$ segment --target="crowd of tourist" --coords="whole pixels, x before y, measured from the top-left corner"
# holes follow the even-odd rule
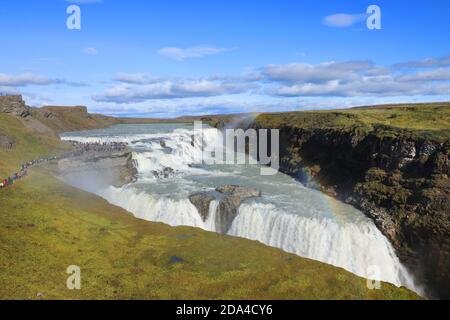
[[[105,143],[83,143],[72,141],[68,141],[77,149],[59,156],[54,156],[30,161],[25,163],[21,165],[19,171],[4,179],[0,181],[0,189],[2,189],[13,185],[15,181],[19,180],[28,175],[28,169],[31,167],[52,161],[82,156],[83,154],[91,152],[106,153],[125,151],[127,148],[127,144],[119,142]]]

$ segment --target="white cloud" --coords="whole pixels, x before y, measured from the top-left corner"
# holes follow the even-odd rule
[[[36,75],[32,73],[25,73],[23,74],[14,75],[4,74],[0,74],[0,86],[13,87],[23,87],[33,85],[43,86],[48,85],[59,84],[63,84],[73,86],[87,86],[84,83],[68,81],[63,79],[54,78],[50,78]]]
[[[25,74],[14,75],[0,74],[0,85],[5,86],[17,86],[38,85],[48,85],[57,82],[57,80],[35,75],[31,73],[23,73]]]
[[[81,51],[85,54],[90,55],[96,55],[98,54],[98,50],[97,49],[92,47],[87,47],[89,48],[85,48]]]
[[[77,4],[87,4],[100,3],[103,1],[101,0],[66,0],[66,2]]]
[[[399,76],[397,79],[399,81],[418,82],[422,82],[445,81],[450,81],[450,68],[440,68],[438,69],[437,69],[421,72]]]
[[[118,73],[113,79],[114,81],[131,84],[148,84],[155,83],[161,80],[160,79],[160,78],[150,76],[149,74],[145,73]]]
[[[93,97],[94,101],[103,102],[128,103],[139,102],[148,100],[167,99],[173,99],[197,97],[209,97],[230,94],[236,94],[248,91],[256,86],[250,83],[218,81],[212,81],[199,79],[197,80],[163,80],[149,84],[141,85],[131,85],[128,83],[124,83],[110,87],[103,93]]]
[[[342,28],[349,27],[359,22],[365,21],[367,19],[367,15],[365,14],[355,14],[340,13],[336,14],[330,15],[323,18],[322,23],[327,26],[331,27],[335,27]]]
[[[326,62],[314,64],[303,63],[273,64],[257,69],[253,68],[239,75],[214,75],[202,78],[160,78],[152,76],[145,72],[137,73],[121,73],[112,79],[117,83],[92,97],[95,101],[104,103],[131,104],[160,101],[173,101],[177,103],[195,98],[204,99],[215,97],[232,96],[241,99],[237,104],[243,105],[249,97],[264,97],[268,99],[278,99],[342,97],[354,99],[360,97],[366,98],[403,97],[443,96],[450,93],[450,68],[435,68],[420,72],[414,70],[380,66],[371,61],[362,60],[358,61]],[[445,59],[439,59],[439,64],[445,63]]]
[[[422,60],[414,61],[410,61],[403,63],[401,63],[394,65],[394,68],[422,68],[441,67],[450,66],[450,55],[445,56],[437,58],[427,58]]]
[[[337,79],[342,80],[351,80],[359,77],[358,73],[363,73],[374,69],[374,64],[369,61],[350,61],[346,62],[327,62],[318,64],[296,63],[277,65],[270,65],[263,68],[262,73],[265,77],[271,81],[290,82],[310,82],[314,83],[319,82],[324,82]]]
[[[185,48],[170,47],[166,47],[159,50],[157,54],[176,60],[181,61],[192,58],[200,58],[209,55],[213,55],[224,52],[229,51],[234,49],[224,48],[219,48],[207,46],[199,46],[195,47]]]

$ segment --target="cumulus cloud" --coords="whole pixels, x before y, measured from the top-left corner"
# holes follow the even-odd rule
[[[77,4],[87,4],[100,3],[103,1],[101,0],[66,0],[66,2]]]
[[[435,67],[446,63],[445,58],[433,59],[433,67],[428,70],[413,70],[401,68],[394,66],[380,66],[369,60],[335,61],[313,64],[303,63],[273,64],[238,75],[216,75],[197,79],[181,78],[160,78],[152,76],[147,73],[120,73],[113,78],[115,84],[101,93],[94,95],[93,99],[98,102],[128,104],[159,100],[172,101],[181,99],[206,98],[232,95],[241,97],[243,104],[247,96],[258,96],[276,98],[347,97],[375,97],[379,98],[386,97],[438,95],[447,95],[450,91],[450,67]]]
[[[426,71],[410,74],[403,75],[396,78],[399,81],[418,82],[422,82],[445,81],[450,81],[450,68],[438,68],[438,69]]]
[[[85,54],[90,55],[96,55],[98,54],[98,50],[96,48],[88,47],[89,48],[85,48],[81,51]]]
[[[349,27],[359,22],[365,21],[367,19],[367,15],[365,14],[357,14],[337,13],[339,14],[335,14],[327,16],[322,19],[322,22],[325,26],[332,27],[342,28]]]
[[[159,81],[161,81],[160,78],[150,76],[148,73],[118,73],[113,79],[114,81],[131,84],[148,84],[155,83]]]
[[[128,103],[159,99],[172,99],[196,97],[207,97],[218,96],[228,94],[235,94],[247,91],[255,86],[248,83],[240,83],[213,81],[198,79],[200,80],[165,80],[143,85],[137,85],[121,84],[110,87],[103,94],[93,96],[94,101],[103,102]]]
[[[436,58],[427,58],[422,60],[403,62],[405,63],[399,63],[395,65],[394,64],[394,68],[400,69],[401,68],[424,68],[441,67],[450,66],[450,55],[445,55],[447,56]]]
[[[428,94],[431,92],[425,88],[419,87],[412,84],[396,82],[394,79],[388,77],[382,79],[366,78],[360,79],[357,81],[343,83],[338,80],[333,80],[325,83],[315,84],[311,83],[277,87],[271,91],[271,94],[279,96],[290,97],[297,97],[301,96],[308,97],[319,97],[317,96],[327,97],[331,96],[336,97],[367,97],[411,95]]]
[[[86,84],[79,82],[74,82],[56,78],[50,78],[36,75],[32,73],[25,73],[23,74],[14,75],[4,74],[0,74],[0,86],[13,87],[23,87],[33,85],[43,86],[47,85],[58,84],[63,84],[73,86],[85,86]]]
[[[158,54],[162,56],[176,60],[181,61],[192,58],[199,58],[210,55],[214,55],[220,53],[232,50],[228,48],[220,48],[208,46],[199,46],[195,47],[186,48],[170,47],[166,47],[158,50]]]
[[[358,74],[368,72],[374,70],[374,64],[369,61],[350,61],[346,62],[328,62],[317,64],[295,63],[279,65],[270,65],[262,69],[262,73],[266,78],[272,81],[289,82],[309,82],[313,83],[324,82],[337,79],[342,80],[353,80],[359,78]]]

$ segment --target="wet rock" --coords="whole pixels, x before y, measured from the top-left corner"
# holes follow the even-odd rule
[[[236,185],[227,185],[216,188],[216,191],[223,194],[226,194],[236,199],[244,199],[252,197],[257,197],[261,196],[261,192],[259,190],[252,188],[243,187]]]
[[[226,233],[229,229],[233,221],[237,214],[238,209],[243,202],[247,199],[254,197],[260,197],[261,195],[260,191],[252,188],[248,188],[234,185],[228,185],[217,188],[216,191],[224,195],[223,199],[219,202],[217,215],[216,216],[216,227],[220,233]]]
[[[210,204],[214,199],[215,201],[215,197],[205,192],[200,192],[202,193],[198,193],[190,195],[189,198],[190,202],[196,207],[203,221],[206,221],[208,217]]]
[[[261,192],[255,189],[234,185],[227,185],[216,188],[216,194],[205,192],[197,193],[190,196],[189,199],[196,207],[204,222],[208,219],[210,203],[214,200],[218,200],[219,202],[215,218],[215,225],[218,232],[225,234],[229,229],[238,212],[240,205],[247,199],[261,196]]]
[[[90,189],[97,186],[106,186],[111,185],[117,187],[121,187],[132,182],[136,181],[137,173],[136,164],[130,152],[124,153],[107,153],[103,154],[89,153],[77,158],[72,158],[64,159],[59,161],[57,170],[60,177],[73,185]]]
[[[176,171],[173,169],[169,167],[165,167],[162,171],[152,171],[153,174],[156,178],[161,179],[166,179],[174,177],[176,175]]]
[[[174,264],[181,263],[185,262],[185,260],[176,256],[171,256],[169,260],[169,264]]]

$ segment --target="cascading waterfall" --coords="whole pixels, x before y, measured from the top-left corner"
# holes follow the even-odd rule
[[[107,129],[73,133],[65,135],[62,139],[83,142],[128,142],[133,151],[133,157],[138,165],[139,178],[137,182],[120,188],[111,187],[101,190],[87,190],[96,193],[115,205],[122,207],[141,219],[160,222],[173,226],[186,225],[212,231],[219,230],[216,221],[218,201],[211,201],[208,218],[203,221],[195,206],[188,199],[189,194],[202,190],[211,190],[220,185],[229,184],[243,185],[257,188],[262,191],[262,197],[243,202],[227,234],[259,241],[270,246],[277,247],[291,253],[337,266],[363,277],[368,277],[369,268],[377,267],[380,271],[378,275],[371,274],[372,278],[404,286],[419,292],[408,272],[399,261],[392,246],[376,227],[373,222],[356,209],[341,203],[317,191],[305,188],[291,178],[280,173],[275,177],[260,176],[258,167],[228,165],[198,166],[194,161],[201,153],[200,143],[192,144],[192,127],[169,127],[149,125],[145,128],[141,125],[120,125]],[[204,129],[204,144],[216,144],[220,136],[215,128]],[[163,171],[166,167],[174,171],[174,175],[165,179],[155,177],[155,172]],[[144,129],[152,132],[146,134]]]

